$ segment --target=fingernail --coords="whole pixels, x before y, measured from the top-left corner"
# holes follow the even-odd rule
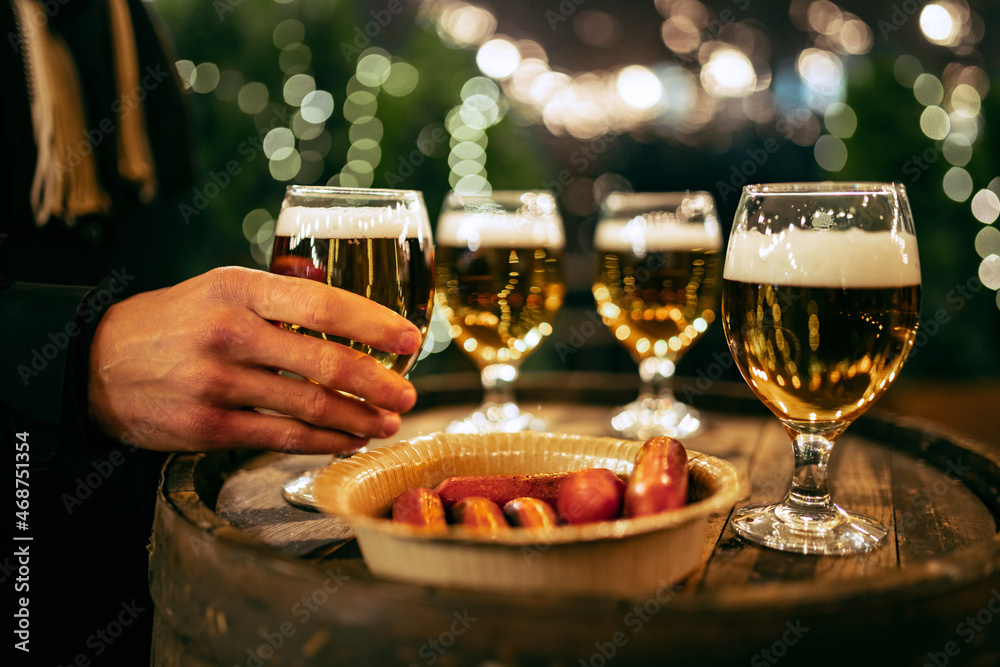
[[[415,389],[411,386],[409,386],[403,391],[397,404],[397,412],[405,412],[414,407],[417,397]]]
[[[396,433],[400,427],[401,421],[400,415],[396,413],[388,413],[383,419],[380,437],[388,437]]]
[[[406,330],[400,337],[399,342],[400,352],[406,354],[416,351],[419,347],[421,343],[421,336],[418,331],[410,330]]]

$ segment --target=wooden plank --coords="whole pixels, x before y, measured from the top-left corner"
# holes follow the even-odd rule
[[[886,544],[873,552],[845,557],[830,557],[821,559],[817,564],[815,578],[819,581],[854,578],[876,574],[880,570],[898,567],[893,506],[891,452],[886,448],[868,440],[851,436],[849,430],[837,443],[832,454],[829,479],[832,499],[846,510],[869,516],[881,522],[889,531]]]
[[[896,452],[892,457],[893,474],[896,481],[893,488],[898,536],[900,565],[904,566],[925,561],[962,548],[991,539],[997,531],[996,519],[983,504],[962,482],[962,475],[968,470],[967,465],[959,456],[949,461],[950,469],[944,471]]]
[[[709,429],[703,434],[691,440],[691,447],[701,452],[722,458],[734,464],[741,473],[747,474],[752,454],[756,449],[761,438],[766,437],[773,425],[767,420],[756,417],[729,416],[723,421],[718,416],[709,420]],[[687,596],[694,595],[699,590],[711,559],[716,550],[727,526],[731,512],[712,515],[709,519],[701,555],[701,565],[688,577],[683,590],[678,594]]]
[[[796,574],[790,570],[810,569],[809,560],[763,548],[743,540],[727,525],[721,535],[717,547],[708,564],[701,586],[702,591],[725,590],[749,584],[759,584],[789,576],[797,579],[805,577],[807,573]],[[765,420],[750,456],[747,470],[750,492],[749,497],[734,508],[773,502],[781,499],[787,491],[794,465],[794,459],[788,436],[776,419]]]
[[[305,557],[353,538],[353,534],[346,523],[332,516],[300,510],[287,504],[281,495],[281,484],[291,476],[312,468],[330,463],[331,456],[283,456],[268,452],[230,475],[219,492],[216,511],[219,516],[248,537],[292,556]]]
[[[252,488],[262,480],[239,479],[242,474],[268,474],[281,457],[266,455],[249,463],[212,456],[212,465],[194,471],[166,472],[164,487],[170,499],[159,506],[151,568],[158,623],[166,620],[152,664],[243,665],[250,649],[268,648],[267,665],[367,664],[425,662],[430,640],[448,639],[448,650],[433,655],[438,665],[492,662],[528,664],[610,663],[651,664],[669,654],[680,664],[743,664],[763,661],[761,650],[772,648],[795,620],[810,628],[800,646],[782,647],[829,661],[843,648],[843,636],[855,637],[857,653],[881,664],[919,664],[957,638],[957,623],[982,611],[1000,585],[1000,543],[989,507],[957,485],[959,499],[950,499],[954,489],[939,486],[944,474],[915,463],[914,458],[943,448],[934,441],[929,448],[905,448],[893,435],[868,435],[884,445],[860,438],[841,441],[834,455],[834,498],[851,509],[884,510],[887,466],[894,514],[903,506],[896,494],[938,486],[949,501],[931,503],[937,515],[925,528],[944,525],[941,560],[913,559],[900,569],[864,570],[857,559],[807,557],[748,546],[725,529],[697,591],[644,600],[578,599],[488,595],[467,591],[413,587],[377,580],[368,574],[352,541],[331,555],[315,553],[293,558],[276,554],[253,539],[236,542],[215,510],[230,503],[225,486],[234,483]],[[787,436],[773,417],[741,418],[688,443],[690,448],[746,463],[756,495],[749,502],[777,500],[787,485],[793,460]],[[562,403],[552,412],[560,429],[600,430],[607,407]],[[994,622],[961,647],[963,662],[994,664],[1000,642],[1000,625]],[[993,456],[967,475],[981,477],[980,494],[996,489],[1000,458]],[[407,416],[413,427],[439,429],[444,415],[463,411],[450,405],[443,413]],[[247,523],[295,525],[281,512],[247,513]],[[267,640],[289,618],[296,631],[271,653]],[[478,620],[461,636],[444,634],[462,613]],[[323,597],[306,624],[295,611],[302,600]],[[900,474],[897,456],[915,467],[916,480]],[[334,591],[327,573],[332,569],[345,582]],[[942,463],[967,450],[950,444]],[[174,663],[167,659],[170,643],[191,653],[177,653]],[[228,632],[210,621],[225,613]],[[869,633],[870,627],[881,627],[887,632]],[[839,586],[816,579],[837,579]],[[257,503],[269,496],[255,492]],[[970,512],[965,503],[980,504]]]

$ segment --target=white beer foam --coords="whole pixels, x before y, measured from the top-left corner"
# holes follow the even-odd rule
[[[647,224],[641,216],[631,220],[613,219],[602,220],[598,225],[595,234],[595,249],[602,251],[621,252],[633,252],[639,255],[650,252],[693,250],[721,250],[722,240],[717,224],[713,219],[703,224]]]
[[[430,238],[429,222],[419,209],[410,209],[402,207],[322,207],[290,206],[281,210],[276,226],[276,236],[349,239],[354,238]]]
[[[437,238],[438,246],[467,247],[473,250],[480,248],[528,247],[563,248],[566,243],[560,216],[553,214],[530,216],[513,214],[485,212],[480,213],[446,212],[438,219]]]
[[[764,234],[756,230],[741,234],[735,232],[730,240],[725,262],[724,279],[749,283],[810,287],[863,288],[900,287],[920,284],[920,269],[915,235],[896,231],[868,232],[858,229],[843,231],[807,231],[791,228],[772,234]]]

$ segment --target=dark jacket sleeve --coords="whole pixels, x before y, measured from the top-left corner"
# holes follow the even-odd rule
[[[87,401],[89,350],[100,316],[99,309],[106,308],[113,296],[106,286],[97,287],[50,285],[12,281],[0,279],[0,397],[6,433],[28,431],[32,433],[33,461],[41,468],[57,467],[68,472],[81,471],[88,462],[105,451],[109,443],[95,432],[90,424]],[[106,306],[95,299],[107,293]]]

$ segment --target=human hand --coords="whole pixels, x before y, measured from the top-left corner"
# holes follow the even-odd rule
[[[417,398],[412,384],[366,355],[339,344],[281,329],[272,322],[281,321],[355,340],[386,351],[410,354],[419,348],[421,337],[416,327],[395,313],[361,296],[306,279],[233,267],[216,269],[169,288],[139,294],[110,307],[97,328],[91,347],[88,398],[91,420],[107,434],[118,439],[130,436],[138,446],[149,449],[202,451],[232,447],[269,449],[297,453],[346,453],[358,450],[372,437],[387,437],[399,430],[400,414],[412,408]],[[313,382],[278,376],[278,368],[310,378]],[[250,408],[265,408],[282,414],[265,414]]]

